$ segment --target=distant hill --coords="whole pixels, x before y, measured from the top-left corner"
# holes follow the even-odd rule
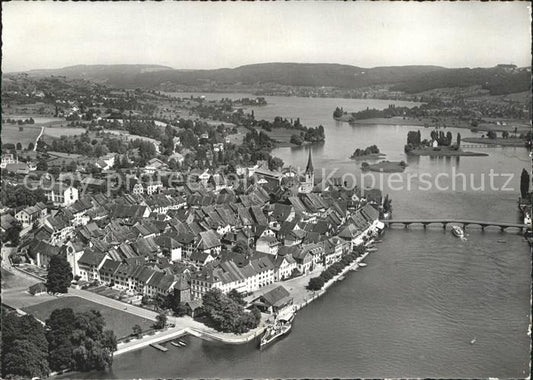
[[[268,63],[247,65],[231,69],[202,70],[184,71],[171,71],[147,73],[133,77],[127,75],[115,79],[114,85],[126,87],[153,87],[166,82],[189,85],[200,85],[210,82],[227,85],[234,84],[240,84],[251,85],[269,83],[294,86],[306,86],[315,87],[320,86],[346,88],[359,88],[377,84],[396,83],[414,78],[421,73],[428,73],[443,68],[435,66],[418,66],[386,67],[367,69],[354,66],[337,64]]]
[[[109,82],[112,78],[125,76],[132,77],[140,74],[152,72],[158,72],[166,70],[174,70],[171,67],[159,65],[130,64],[119,64],[115,65],[78,65],[55,69],[45,69],[31,70],[27,72],[29,75],[36,76],[49,76],[53,75],[58,76],[64,76],[74,78],[78,78]]]
[[[319,86],[353,89],[377,85],[391,85],[393,90],[416,93],[437,88],[462,87],[481,85],[493,94],[503,94],[527,91],[530,85],[530,69],[520,69],[504,65],[493,68],[468,68],[452,69],[436,66],[399,66],[368,68],[337,64],[269,63],[240,66],[236,68],[227,68],[211,70],[176,70],[166,66],[152,65],[81,65],[52,70],[34,70],[27,73],[31,75],[59,75],[104,81],[111,86],[129,88],[157,88],[162,84],[171,84],[191,86],[201,86],[206,84],[227,86],[234,85],[250,85],[273,84],[297,86],[321,87]]]

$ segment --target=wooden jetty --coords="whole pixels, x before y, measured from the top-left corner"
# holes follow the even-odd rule
[[[152,346],[152,347],[157,349],[163,352],[167,352],[168,350],[169,349],[156,343],[153,343],[149,345]]]

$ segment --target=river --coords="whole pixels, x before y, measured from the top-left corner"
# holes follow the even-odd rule
[[[333,286],[326,295],[300,311],[290,335],[260,353],[253,344],[234,346],[205,342],[189,336],[187,348],[170,347],[166,354],[150,348],[126,354],[115,359],[112,371],[83,374],[83,378],[186,377],[415,377],[449,378],[524,377],[529,375],[530,339],[526,334],[530,317],[531,254],[527,244],[520,235],[490,230],[467,229],[467,241],[461,241],[439,228],[424,230],[414,227],[410,229],[389,229],[377,249],[367,259],[368,267],[347,275],[345,280]],[[256,118],[271,119],[275,116],[300,117],[302,124],[310,126],[323,125],[326,133],[326,143],[311,147],[317,177],[323,176],[322,169],[361,176],[359,165],[347,158],[354,150],[376,143],[389,160],[405,160],[409,165],[404,173],[396,174],[396,184],[385,184],[384,191],[392,196],[394,217],[447,217],[514,222],[519,221],[516,202],[518,197],[520,172],[530,164],[525,148],[484,148],[471,150],[487,152],[489,156],[439,159],[424,157],[408,160],[403,151],[407,131],[420,129],[423,137],[429,136],[429,130],[418,127],[374,125],[352,126],[332,120],[332,112],[337,105],[351,112],[369,107],[384,108],[393,101],[280,97],[265,97],[269,105],[254,108]],[[288,164],[305,167],[308,148],[278,148],[272,152]],[[434,178],[440,173],[466,175],[466,188],[461,176],[455,189],[451,189],[452,177],[439,179],[440,188],[422,189],[421,174]],[[466,129],[445,129],[464,137],[476,135]],[[205,94],[208,98],[227,96],[234,98],[249,96],[245,94]],[[502,176],[496,177],[492,189],[488,177],[490,168]],[[374,179],[387,179],[393,175],[373,174]],[[502,187],[512,175],[510,183]]]

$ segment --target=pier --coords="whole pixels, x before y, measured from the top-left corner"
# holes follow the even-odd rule
[[[480,226],[483,232],[487,227],[496,227],[503,231],[507,230],[508,228],[517,229],[520,233],[532,226],[518,223],[495,222],[474,220],[454,219],[391,219],[382,221],[387,227],[391,227],[394,224],[403,224],[406,229],[413,224],[421,224],[425,230],[429,225],[436,224],[440,224],[445,230],[448,224],[456,224],[461,225],[465,230],[467,226],[474,225]]]
[[[168,350],[169,349],[156,343],[153,343],[149,345],[152,346],[152,347],[157,349],[163,352],[167,352]]]

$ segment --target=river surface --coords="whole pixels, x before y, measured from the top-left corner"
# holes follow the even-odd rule
[[[290,335],[262,352],[257,350],[254,343],[236,346],[207,342],[189,336],[187,348],[169,347],[167,354],[148,348],[117,357],[110,372],[95,372],[79,375],[84,378],[183,377],[284,377],[415,377],[448,378],[527,377],[529,373],[530,339],[527,335],[530,313],[531,252],[521,235],[490,230],[467,229],[467,241],[462,241],[437,227],[426,230],[412,227],[388,229],[377,251],[367,257],[368,266],[346,276],[345,280],[335,285],[322,297],[299,312]],[[385,107],[393,101],[280,97],[265,97],[269,105],[254,108],[256,119],[271,119],[275,116],[298,118],[307,126],[323,125],[326,133],[326,143],[311,147],[317,178],[335,170],[337,174],[349,173],[361,184],[360,164],[348,159],[353,150],[376,144],[389,160],[405,160],[409,165],[403,174],[372,174],[363,182],[382,179],[384,192],[392,197],[394,218],[455,218],[495,221],[519,222],[517,203],[521,169],[529,167],[526,148],[473,148],[469,150],[488,152],[489,157],[429,158],[408,159],[403,152],[407,131],[420,129],[423,138],[429,137],[429,129],[405,126],[366,125],[352,126],[332,120],[332,112],[337,105],[349,111]],[[308,151],[304,148],[277,148],[272,153],[291,165],[305,167]],[[205,94],[209,99],[225,96],[235,98],[250,96],[246,94]],[[444,129],[464,137],[476,135],[466,129]],[[489,173],[492,168],[497,175],[491,187]]]

